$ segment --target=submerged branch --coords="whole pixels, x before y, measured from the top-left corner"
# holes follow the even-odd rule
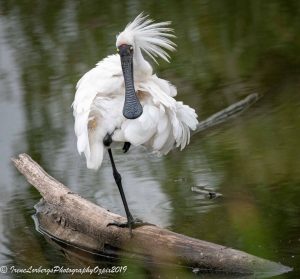
[[[194,134],[198,133],[222,123],[237,116],[241,113],[243,112],[253,104],[259,99],[259,95],[256,93],[254,93],[247,96],[247,97],[242,100],[235,103],[220,111],[216,113],[204,120],[200,122],[199,123],[196,129],[192,134]]]

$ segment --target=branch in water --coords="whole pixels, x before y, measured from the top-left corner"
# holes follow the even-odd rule
[[[237,116],[243,112],[253,104],[260,98],[258,94],[254,93],[247,96],[247,97],[242,100],[237,102],[218,112],[209,117],[198,124],[196,130],[192,132],[192,135],[198,133],[222,123]]]

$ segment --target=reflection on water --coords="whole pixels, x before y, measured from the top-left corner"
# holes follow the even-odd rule
[[[0,0],[0,167],[1,171],[0,192],[0,263],[24,267],[32,265],[37,266],[71,265],[71,261],[46,242],[35,230],[31,216],[34,212],[33,207],[40,197],[11,166],[10,158],[21,152],[27,152],[51,174],[83,196],[117,213],[124,214],[118,192],[107,160],[99,172],[86,169],[84,159],[77,155],[71,107],[76,81],[101,58],[115,51],[115,36],[125,24],[141,11],[145,11],[158,20],[171,20],[177,36],[178,51],[173,55],[171,64],[161,62],[157,70],[160,76],[170,80],[178,87],[179,99],[195,107],[201,119],[236,101],[252,91],[265,95],[251,110],[234,121],[193,137],[190,145],[183,152],[175,151],[165,157],[157,158],[145,153],[143,149],[133,149],[127,156],[117,151],[116,162],[124,180],[124,186],[132,212],[141,218],[181,233],[232,247],[294,267],[295,271],[280,278],[298,278],[300,273],[300,204],[300,150],[298,146],[300,133],[299,54],[299,1],[204,1],[148,1],[144,3],[137,1],[108,2],[100,1],[8,1]],[[207,200],[190,189],[200,185],[223,195],[220,199]],[[132,264],[130,276],[147,274]],[[168,270],[169,277],[179,273]],[[167,276],[162,269],[156,275]]]

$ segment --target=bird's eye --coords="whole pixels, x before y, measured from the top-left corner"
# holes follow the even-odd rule
[[[131,52],[133,50],[133,46],[130,46],[129,50],[130,49]]]

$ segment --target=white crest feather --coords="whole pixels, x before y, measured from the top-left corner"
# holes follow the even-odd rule
[[[166,50],[173,51],[175,50],[176,44],[169,38],[175,38],[175,35],[173,33],[173,29],[168,27],[172,23],[169,21],[156,23],[151,19],[148,18],[148,15],[141,13],[130,23],[126,27],[123,32],[120,33],[117,38],[117,45],[119,40],[125,37],[133,40],[135,46],[140,48],[147,54],[157,63],[155,58],[160,57],[168,62],[170,57]]]

